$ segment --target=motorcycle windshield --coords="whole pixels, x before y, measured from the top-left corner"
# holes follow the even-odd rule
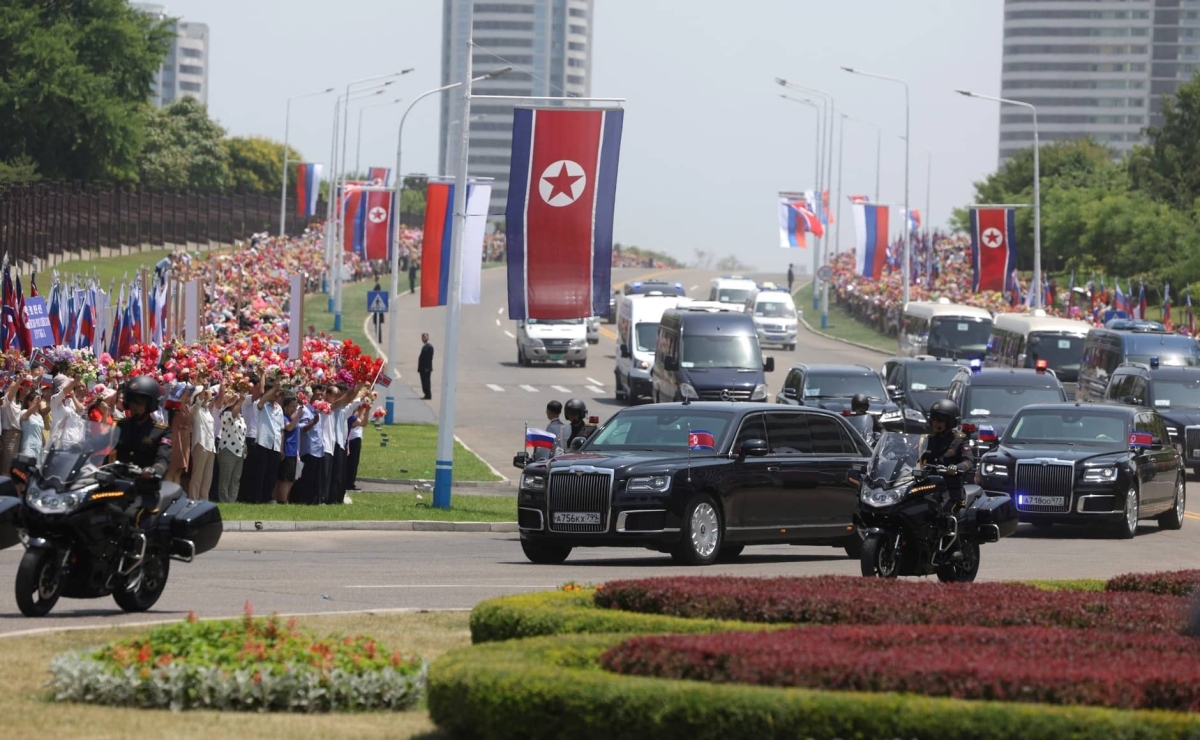
[[[114,425],[101,422],[93,422],[72,414],[53,429],[43,462],[40,467],[40,476],[43,486],[66,490],[81,478],[91,475],[104,464],[115,446],[117,438],[117,430]]]
[[[868,469],[868,479],[872,488],[889,488],[905,484],[911,480],[913,469],[918,467],[918,462],[927,445],[927,435],[906,434],[895,432],[885,432],[877,442]]]

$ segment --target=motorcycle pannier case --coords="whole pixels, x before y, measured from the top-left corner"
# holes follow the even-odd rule
[[[218,506],[212,502],[202,501],[189,501],[170,520],[171,535],[174,539],[191,541],[195,547],[196,555],[212,550],[219,542],[223,529],[221,517]],[[169,511],[176,510],[174,504]]]
[[[21,499],[7,496],[0,498],[0,549],[5,549],[14,546],[20,542],[17,518],[21,508]]]
[[[1018,513],[1012,498],[1006,494],[986,494],[977,499],[968,510],[967,514],[968,526],[975,530],[986,525],[993,524],[999,529],[1000,537],[1006,537],[1011,535],[1016,531],[1018,524]]]

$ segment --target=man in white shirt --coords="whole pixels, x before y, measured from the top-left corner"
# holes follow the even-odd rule
[[[250,379],[252,386],[242,405],[241,414],[246,424],[246,435],[244,447],[246,452],[238,494],[238,501],[242,503],[257,503],[261,494],[261,461],[257,459],[260,453],[256,440],[258,425],[258,402],[265,392],[265,378],[252,375]]]

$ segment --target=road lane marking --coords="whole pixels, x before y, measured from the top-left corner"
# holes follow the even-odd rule
[[[1188,518],[1193,519],[1200,520],[1200,514],[1192,513],[1193,512],[1188,512],[1184,515]]]
[[[502,307],[498,309],[498,314],[503,314],[505,309]]]
[[[529,385],[519,385],[521,386],[519,387],[528,392],[538,392],[537,389]]]
[[[590,385],[585,387],[590,391],[597,394],[605,394],[605,389],[596,386]]]
[[[556,391],[569,394],[571,389],[558,385],[554,385],[550,387]]]
[[[599,331],[601,335],[614,340],[618,338],[615,332],[605,327],[601,327]]]
[[[587,380],[594,385],[599,386],[603,386],[604,384],[602,382],[590,377],[587,377],[586,380]]]
[[[514,339],[516,338],[514,334],[510,331],[506,330],[504,332],[510,339]]]
[[[496,392],[504,392],[504,388],[500,386],[492,384],[488,384],[485,386]]]
[[[699,286],[698,285],[694,285],[689,288],[690,292],[691,291],[697,290]]]

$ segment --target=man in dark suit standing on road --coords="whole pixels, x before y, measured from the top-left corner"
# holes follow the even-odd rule
[[[418,363],[418,373],[420,377],[422,386],[424,400],[431,400],[431,376],[433,368],[433,363],[434,349],[429,340],[429,335],[424,332],[421,336],[423,344],[420,353]]]

